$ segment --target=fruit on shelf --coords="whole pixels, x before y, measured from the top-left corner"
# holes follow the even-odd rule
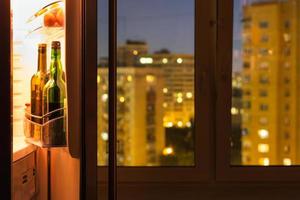
[[[64,25],[64,12],[62,8],[58,7],[58,8],[53,9],[45,14],[44,17],[44,26],[47,27],[63,27]]]

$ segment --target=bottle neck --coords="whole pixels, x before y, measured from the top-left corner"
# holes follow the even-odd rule
[[[50,78],[54,80],[54,81],[61,80],[62,80],[62,72],[61,55],[61,50],[59,49],[52,49],[51,56],[50,74]]]
[[[47,69],[47,63],[46,65],[47,61],[46,52],[44,51],[40,51],[39,49],[38,60],[38,71],[42,73],[46,73]]]

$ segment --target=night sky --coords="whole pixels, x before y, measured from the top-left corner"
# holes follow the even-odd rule
[[[194,0],[118,0],[118,45],[123,45],[126,39],[141,40],[147,41],[151,52],[164,48],[171,50],[172,52],[193,54],[194,50]],[[108,55],[108,0],[98,0],[98,58]],[[241,62],[241,32],[242,5],[247,2],[249,3],[249,0],[234,0],[234,18],[233,59],[233,67],[234,71],[240,70]]]
[[[124,44],[126,39],[141,40],[147,41],[151,52],[165,48],[177,53],[184,53],[193,54],[194,50],[194,0],[118,0],[118,45]],[[107,56],[108,26],[108,0],[98,0],[98,52],[99,56]]]

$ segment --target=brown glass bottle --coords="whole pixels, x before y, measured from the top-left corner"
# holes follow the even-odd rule
[[[38,49],[38,68],[36,73],[32,76],[31,81],[31,120],[39,124],[43,123],[42,117],[43,113],[43,90],[44,86],[48,80],[47,79],[47,45],[45,44],[39,44]],[[34,139],[39,140],[40,138],[41,130],[41,126],[35,124],[32,130],[32,135],[31,135]]]

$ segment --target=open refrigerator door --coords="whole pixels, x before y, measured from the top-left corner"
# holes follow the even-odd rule
[[[33,198],[40,199],[79,199],[80,184],[79,182],[80,170],[79,159],[72,158],[69,151],[68,144],[68,86],[68,75],[66,71],[66,25],[67,21],[65,4],[64,0],[57,1],[49,0],[11,0],[11,27],[12,31],[11,42],[11,58],[12,64],[11,68],[12,104],[13,152],[13,199],[20,199],[24,200]]]

